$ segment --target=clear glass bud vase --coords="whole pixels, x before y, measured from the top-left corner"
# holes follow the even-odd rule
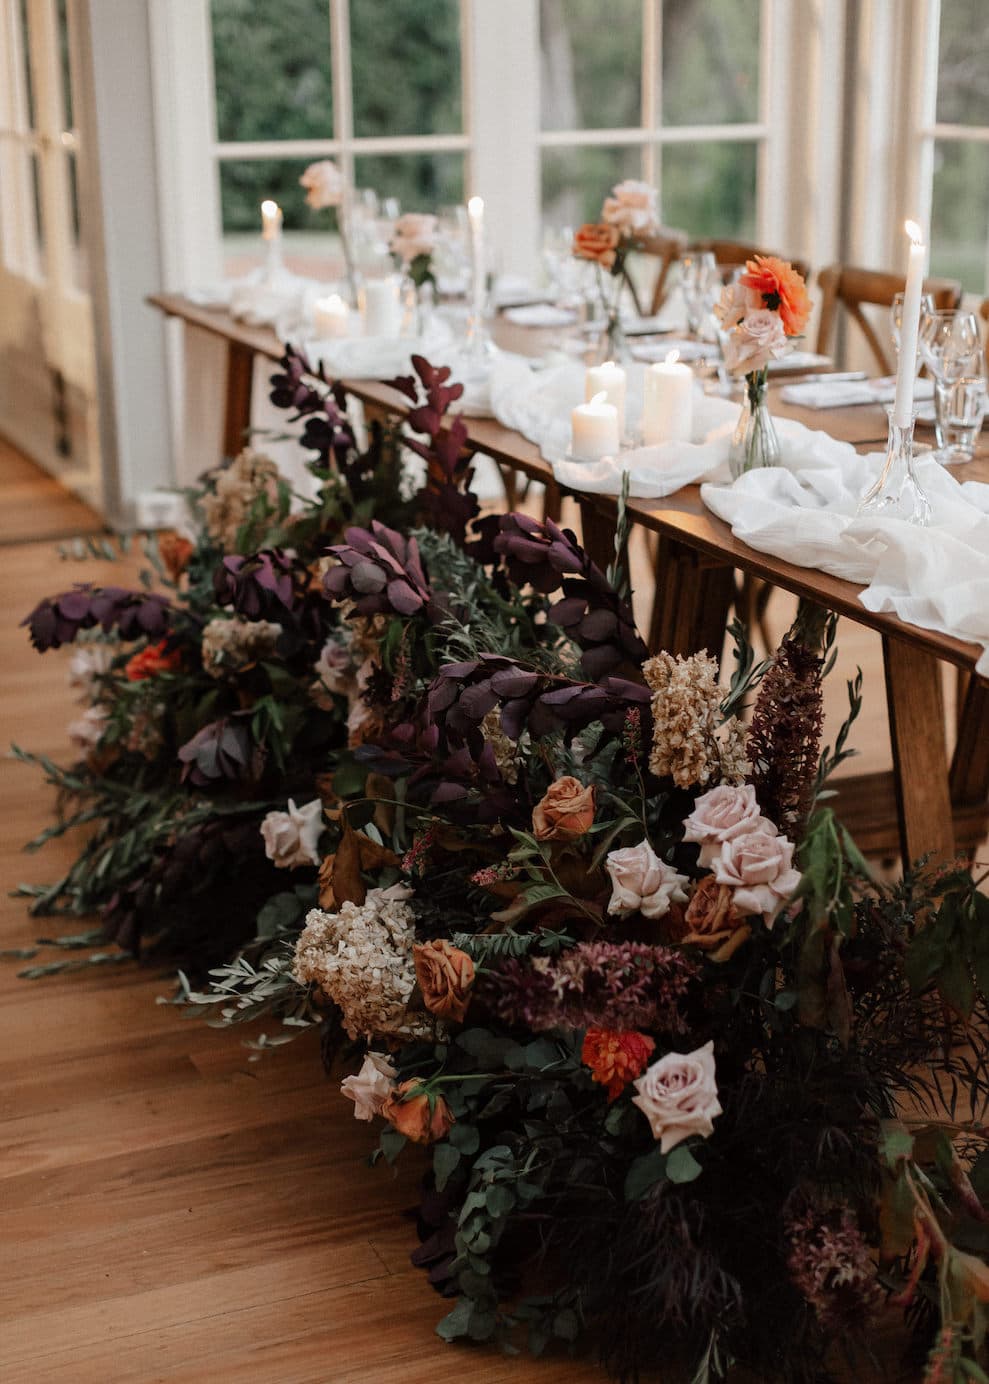
[[[729,455],[730,472],[733,480],[750,470],[780,465],[780,446],[767,401],[767,370],[746,374],[746,392],[739,418],[731,440]]]
[[[631,357],[625,332],[621,322],[619,309],[615,307],[607,310],[605,326],[602,331],[597,350],[598,362],[613,361],[618,364],[626,365],[630,363]]]

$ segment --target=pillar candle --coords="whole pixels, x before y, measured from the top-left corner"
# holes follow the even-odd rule
[[[689,367],[678,360],[678,352],[672,350],[664,361],[651,364],[645,369],[642,423],[643,440],[648,446],[667,442],[689,442],[692,435],[693,376]]]
[[[391,275],[383,278],[365,280],[359,292],[360,311],[363,316],[365,336],[398,336],[401,328],[401,308],[398,276]]]
[[[613,404],[617,412],[619,429],[622,434],[625,429],[625,412],[627,379],[625,370],[613,361],[606,361],[601,365],[588,368],[585,375],[585,401],[589,401],[599,393],[603,393],[608,403]]]
[[[604,393],[600,392],[589,401],[574,408],[571,417],[572,436],[571,449],[574,459],[582,461],[596,461],[606,456],[616,456],[620,447],[620,437],[617,410],[613,404],[607,402]]]
[[[903,302],[900,332],[900,345],[892,421],[898,427],[909,428],[913,415],[914,384],[917,372],[917,353],[926,251],[919,226],[909,219],[904,226],[910,240],[909,263]]]
[[[321,338],[339,338],[347,336],[349,310],[343,299],[336,293],[316,300],[313,306],[314,326],[317,336]]]

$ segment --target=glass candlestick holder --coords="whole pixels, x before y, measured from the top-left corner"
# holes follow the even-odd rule
[[[896,423],[892,407],[888,409],[888,439],[885,459],[879,477],[862,498],[857,511],[857,517],[896,518],[925,527],[930,522],[932,511],[930,502],[919,481],[913,450],[913,437],[916,414],[912,414],[909,423],[904,427]]]

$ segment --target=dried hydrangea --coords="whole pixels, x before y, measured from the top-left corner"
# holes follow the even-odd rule
[[[500,709],[494,708],[486,714],[481,724],[481,731],[485,741],[490,746],[497,767],[505,782],[512,785],[517,784],[522,757],[519,746],[502,731]]]
[[[724,694],[718,683],[718,663],[704,652],[686,658],[663,652],[644,662],[642,672],[652,692],[653,735],[649,763],[650,770],[659,777],[670,776],[679,787],[705,786],[714,781],[743,783],[750,768],[746,757],[744,728],[735,716],[722,723],[721,702]]]
[[[278,478],[277,464],[268,457],[247,448],[242,451],[229,466],[214,473],[213,492],[203,498],[202,505],[207,532],[217,545],[227,551],[234,549],[238,532],[245,522],[256,499],[264,493],[272,494]]]
[[[220,679],[274,654],[277,642],[282,633],[280,624],[263,620],[251,621],[219,617],[208,622],[203,631],[202,646],[203,669],[212,677]]]
[[[415,941],[414,913],[405,900],[409,891],[371,890],[362,906],[346,901],[335,914],[311,909],[296,947],[293,975],[300,984],[314,984],[341,1009],[346,1030],[353,1039],[433,1037],[437,1026],[431,1015],[406,1012],[416,981],[412,947]]]

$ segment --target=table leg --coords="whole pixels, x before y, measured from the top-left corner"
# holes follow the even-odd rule
[[[226,391],[223,437],[223,450],[226,457],[235,457],[246,445],[251,422],[251,409],[253,385],[254,350],[241,343],[232,341],[228,344]]]
[[[712,656],[721,660],[729,610],[735,596],[733,567],[715,563],[696,550],[662,535],[657,548],[655,594],[647,644],[652,652],[663,650],[673,654],[691,655],[705,649]]]
[[[899,638],[884,636],[883,645],[889,719],[902,858],[905,868],[925,853],[948,861],[955,856],[955,839],[949,783],[940,664],[935,656]]]
[[[989,793],[989,684],[974,676],[969,676],[960,710],[957,741],[951,767],[951,799],[956,806],[986,806]]]

